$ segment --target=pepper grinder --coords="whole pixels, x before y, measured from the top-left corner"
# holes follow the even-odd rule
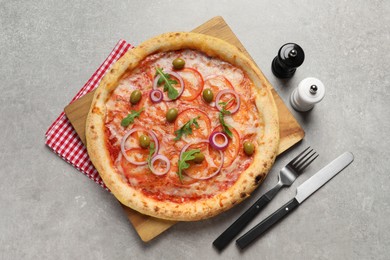
[[[303,49],[298,45],[294,43],[286,43],[279,49],[278,54],[273,60],[272,65],[272,71],[275,76],[279,78],[290,78],[295,74],[296,68],[300,66],[303,62],[305,57]]]
[[[325,88],[323,83],[319,79],[311,77],[308,77],[301,81],[296,89],[292,93],[290,97],[290,102],[293,108],[298,111],[303,112],[308,111],[313,108],[315,104],[319,102],[324,98],[325,92]]]

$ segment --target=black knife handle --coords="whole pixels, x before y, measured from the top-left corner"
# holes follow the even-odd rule
[[[270,199],[266,194],[261,197],[231,225],[213,242],[213,245],[219,250],[223,250],[234,238],[239,232],[247,226],[247,225],[261,210],[263,208],[267,205],[270,200]]]
[[[284,217],[289,213],[293,211],[299,204],[299,202],[294,198],[287,203],[257,225],[237,240],[236,243],[240,249],[243,249],[255,240],[260,236],[272,226]]]

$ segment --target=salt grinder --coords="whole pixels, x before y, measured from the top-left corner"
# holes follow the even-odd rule
[[[286,43],[279,49],[278,54],[274,59],[272,63],[272,71],[275,76],[279,78],[290,78],[295,74],[296,68],[300,66],[303,62],[305,57],[303,49],[298,45],[294,43]]]
[[[298,111],[304,112],[309,110],[313,108],[315,104],[319,102],[324,98],[325,92],[325,88],[323,83],[319,79],[311,77],[308,77],[301,81],[296,89],[292,93],[290,97],[290,102],[293,108]]]

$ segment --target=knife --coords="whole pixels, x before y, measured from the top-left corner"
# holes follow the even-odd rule
[[[316,191],[322,187],[326,183],[350,164],[354,159],[354,155],[350,152],[345,152],[326,166],[319,171],[306,181],[297,188],[297,192],[295,197],[280,208],[238,239],[236,241],[237,246],[241,249],[243,249],[264,233],[266,231],[289,213],[291,212]]]

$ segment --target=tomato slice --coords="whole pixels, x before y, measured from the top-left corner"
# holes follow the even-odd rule
[[[133,161],[138,162],[145,162],[147,159],[149,154],[149,150],[148,149],[138,148],[132,148],[128,150],[126,150],[126,153],[127,157],[131,158]]]
[[[138,180],[138,178],[142,178],[146,180],[147,175],[145,172],[149,171],[148,166],[146,165],[141,165],[141,166],[133,164],[126,160],[124,156],[121,156],[121,158],[120,165],[126,178],[132,178],[136,177]],[[148,150],[146,149],[138,148],[134,148],[127,151],[127,155],[133,157],[133,159],[138,158],[135,160],[139,161],[146,160],[147,156],[146,152],[148,152]]]
[[[232,163],[236,158],[240,149],[240,145],[241,139],[240,141],[240,136],[237,131],[233,128],[231,128],[231,130],[233,134],[233,138],[229,138],[229,143],[227,147],[223,152],[224,152],[224,161],[223,168],[230,166]],[[223,130],[222,127],[223,126],[218,126],[212,131],[214,132],[219,131],[219,132]]]
[[[215,106],[215,100],[218,93],[220,91],[224,89],[234,89],[231,83],[228,79],[221,75],[211,75],[206,78],[204,82],[204,89],[209,88],[211,89],[214,95],[213,101],[209,104],[212,106]]]
[[[122,156],[120,163],[121,168],[123,169],[123,173],[126,178],[131,186],[142,187],[147,190],[152,190],[155,185],[159,187],[164,186],[166,182],[164,175],[160,176],[153,174],[147,165],[140,165],[142,166],[135,165],[129,162]]]
[[[188,143],[195,140],[203,140],[208,138],[211,132],[211,122],[209,117],[202,111],[198,109],[194,108],[190,108],[181,112],[175,120],[174,131],[178,130],[191,119],[199,117],[197,121],[199,128],[195,128],[197,127],[191,124],[192,134],[188,135],[183,135],[181,139]]]
[[[201,163],[196,163],[188,160],[189,166],[190,164],[189,168],[184,170],[184,174],[194,179],[206,179],[210,176],[211,177],[219,168],[221,164],[221,154],[220,152],[210,148],[209,142],[203,142],[201,143],[196,143],[189,146],[187,150],[198,149],[204,154],[205,158]]]
[[[237,113],[232,114],[231,116],[234,121],[239,122],[244,125],[248,124],[249,122],[253,122],[253,120],[251,120],[251,116],[255,113],[258,113],[256,108],[255,104],[250,104],[246,101],[244,99],[240,99],[240,107]],[[243,112],[245,111],[253,111],[254,113],[249,112],[249,113]]]
[[[204,84],[204,81],[202,75],[196,70],[192,68],[184,68],[183,70],[177,71],[183,79],[184,83],[184,89],[183,93],[180,98],[187,101],[191,101],[198,97],[201,92],[202,92]]]
[[[217,102],[224,102],[226,103],[225,108],[225,110],[230,111],[231,108],[235,108],[237,105],[238,100],[237,99],[235,95],[231,93],[225,93],[221,95],[219,101]],[[220,107],[223,107],[221,104]]]
[[[164,176],[166,183],[165,185],[172,185],[178,187],[188,187],[192,184],[197,182],[198,180],[193,179],[189,177],[184,174],[182,174],[182,180],[180,180],[180,179],[177,173],[178,173],[178,166],[179,154],[177,153],[170,158],[171,164],[171,168],[169,172]]]

